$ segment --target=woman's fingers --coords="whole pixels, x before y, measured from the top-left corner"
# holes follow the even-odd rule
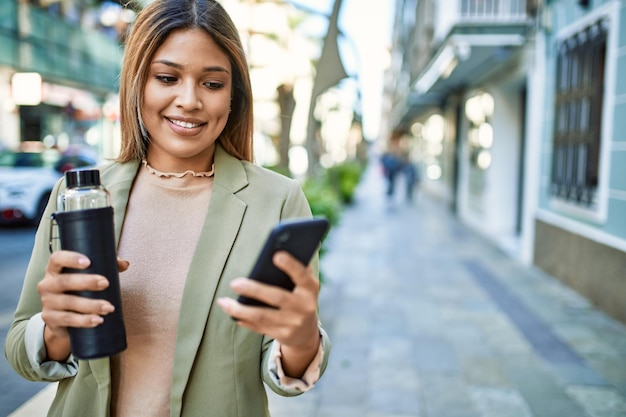
[[[90,264],[90,260],[83,255],[76,252],[66,251],[56,251],[51,256],[47,265],[44,279],[40,281],[37,288],[40,294],[47,292],[52,293],[61,293],[69,291],[99,291],[108,287],[108,281],[104,276],[77,272],[72,272],[72,270],[85,270]]]
[[[118,273],[119,272],[124,272],[128,269],[130,265],[129,261],[120,259],[121,258],[117,258]]]
[[[114,311],[114,306],[108,301],[100,299],[94,299],[73,294],[61,293],[63,294],[48,294],[42,295],[42,304],[44,304],[46,310],[63,311],[87,314],[92,314],[105,315]]]
[[[296,312],[303,314],[315,314],[317,310],[317,300],[320,287],[319,282],[313,275],[311,268],[304,265],[286,251],[279,251],[273,258],[275,265],[289,275],[295,286],[293,290],[289,291],[277,286],[268,284],[248,278],[236,278],[230,284],[232,290],[238,294],[261,301],[280,310]],[[246,311],[256,311],[251,309],[242,309]],[[265,319],[265,314],[259,316]],[[259,312],[266,313],[264,309]]]
[[[37,287],[39,294],[43,297],[44,294],[49,293],[57,294],[69,291],[99,291],[103,290],[109,286],[109,282],[104,276],[93,274],[69,273],[62,273],[52,275],[46,274],[46,277],[38,283]]]
[[[42,318],[48,327],[62,333],[65,327],[94,327],[103,322],[102,316],[114,312],[114,306],[106,300],[89,298],[79,295],[83,291],[96,292],[104,290],[109,286],[109,282],[104,276],[80,272],[90,265],[89,259],[79,253],[68,251],[57,251],[52,254],[48,263],[44,278],[38,283],[37,288],[40,295],[42,306]]]
[[[286,303],[291,292],[283,288],[273,285],[267,284],[248,278],[236,278],[230,284],[231,288],[238,294],[261,301],[271,306],[278,307],[285,306]]]
[[[42,318],[45,323],[53,328],[68,327],[93,327],[103,322],[102,316],[112,313],[116,308],[109,302],[102,299],[94,299],[70,293],[46,292],[45,290],[40,292],[42,307]]]
[[[275,308],[247,306],[227,297],[218,299],[218,303],[225,312],[237,320],[239,325],[253,331],[271,336],[285,344],[295,346],[308,343],[317,330],[317,301],[319,293],[319,282],[314,276],[310,267],[305,266],[287,252],[280,252],[275,255],[273,260],[276,266],[289,275],[295,285],[292,292],[279,287],[262,283],[248,278],[236,278],[231,283],[231,287],[235,293],[267,303]]]
[[[313,277],[312,272],[309,266],[305,266],[289,253],[285,251],[280,251],[273,255],[273,261],[275,265],[289,275],[296,287],[300,286],[304,286],[308,288],[319,288],[319,281]]]
[[[294,289],[289,291],[274,285],[265,284],[265,283],[247,278],[237,278],[231,282],[231,288],[238,294],[259,300],[276,307],[288,307],[285,303],[294,302],[301,303],[292,297],[293,294],[300,295],[307,297],[312,293],[316,299],[320,289],[319,282],[313,275],[311,268],[304,265],[286,251],[279,251],[274,255],[273,260],[274,264],[288,275],[294,284]]]
[[[61,250],[52,253],[46,268],[46,273],[60,273],[63,268],[86,269],[90,264],[90,260],[85,256],[79,253],[71,251]]]
[[[225,297],[217,299],[217,302],[224,312],[235,319],[240,326],[261,334],[265,334],[270,336],[275,337],[279,329],[284,329],[286,325],[285,318],[293,319],[293,315],[289,314],[286,310],[264,307],[250,306],[242,304],[231,298]]]
[[[71,309],[54,309],[48,308],[42,310],[42,319],[47,325],[53,328],[64,328],[68,327],[83,328],[95,327],[103,322],[103,316],[112,312],[115,308],[110,304],[95,302],[91,304],[87,303],[76,302],[71,304]]]

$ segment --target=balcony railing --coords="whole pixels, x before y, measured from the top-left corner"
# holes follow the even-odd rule
[[[497,34],[498,27],[503,29],[509,26],[518,26],[527,24],[529,17],[527,10],[528,3],[534,0],[452,0],[448,3],[443,1],[438,2],[434,0],[440,8],[434,30],[434,38],[436,42],[445,39],[453,29],[470,28],[473,33],[492,32]]]
[[[466,21],[468,20],[491,21],[495,20],[499,21],[516,20],[525,19],[527,14],[527,0],[459,0],[460,5],[459,10],[459,18]]]
[[[41,73],[44,78],[57,81],[66,80],[104,91],[116,91],[122,56],[122,47],[116,40],[94,30],[85,30],[37,8],[23,4],[18,6],[17,2],[2,0],[0,4],[0,64],[8,65],[20,71],[33,71]]]

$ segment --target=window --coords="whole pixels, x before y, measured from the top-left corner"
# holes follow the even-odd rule
[[[561,41],[558,46],[555,104],[554,143],[550,192],[554,198],[585,208],[594,210],[598,204],[598,187],[603,101],[605,63],[608,23],[605,18]]]

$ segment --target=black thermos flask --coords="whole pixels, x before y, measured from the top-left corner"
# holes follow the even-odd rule
[[[61,249],[75,251],[83,254],[91,260],[90,266],[84,270],[67,269],[68,272],[97,274],[105,276],[109,282],[109,286],[101,291],[78,291],[77,295],[94,299],[106,299],[116,307],[114,312],[104,316],[104,322],[93,328],[69,328],[70,341],[73,356],[80,359],[92,359],[112,356],[124,350],[127,346],[125,326],[123,320],[113,217],[113,209],[110,205],[109,192],[101,185],[99,171],[95,169],[70,170],[65,173],[66,189],[58,198],[58,211],[51,216],[57,223]]]

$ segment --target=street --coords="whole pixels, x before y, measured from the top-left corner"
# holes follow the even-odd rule
[[[392,202],[384,200],[384,185],[377,166],[365,174],[353,206],[343,214],[340,224],[331,230],[329,248],[322,260],[322,269],[326,277],[320,296],[321,318],[333,344],[327,372],[314,390],[294,399],[270,395],[270,409],[273,417],[505,417],[626,417],[626,327],[599,311],[583,297],[536,268],[522,265],[461,224],[441,202],[419,191],[413,203],[407,204],[401,191]]]
[[[4,344],[7,332],[12,320],[14,310],[18,300],[22,285],[22,281],[25,274],[36,229],[31,226],[0,226],[0,340],[2,344],[2,353],[0,361],[0,416],[5,416],[12,412],[36,393],[48,384],[26,381],[11,369],[4,356]]]

